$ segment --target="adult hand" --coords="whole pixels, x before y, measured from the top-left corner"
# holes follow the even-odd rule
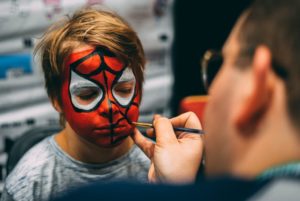
[[[156,143],[145,137],[136,128],[132,137],[135,142],[151,160],[151,164],[148,175],[149,181],[152,182],[177,183],[177,184],[190,183],[194,182],[201,162],[203,149],[203,142],[201,136],[197,134],[193,134],[185,132],[174,132],[173,127],[184,127],[201,129],[201,125],[196,115],[190,111],[181,115],[171,119],[163,118],[165,117],[155,116],[153,124],[155,132],[147,132],[147,134],[156,136]]]

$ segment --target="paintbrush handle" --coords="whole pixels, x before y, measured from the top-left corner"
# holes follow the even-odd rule
[[[174,131],[186,132],[198,134],[204,134],[206,133],[202,130],[190,128],[177,127],[173,127]],[[135,125],[141,127],[149,128],[153,128],[153,125],[151,123],[137,122],[131,122]]]
[[[204,134],[206,133],[202,130],[190,128],[175,127],[173,127],[174,131],[188,132],[191,133],[200,134]]]

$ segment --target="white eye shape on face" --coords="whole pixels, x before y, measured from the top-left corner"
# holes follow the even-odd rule
[[[70,94],[72,103],[76,108],[87,111],[91,110],[100,102],[103,97],[103,90],[97,85],[89,80],[86,79],[80,76],[76,73],[72,71],[71,72],[71,79],[69,89]]]
[[[118,79],[117,83],[113,86],[112,93],[117,102],[122,106],[127,106],[131,101],[134,95],[136,82],[136,79],[131,69],[127,67],[122,73],[121,77]]]

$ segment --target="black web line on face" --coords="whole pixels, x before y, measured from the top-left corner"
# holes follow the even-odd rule
[[[137,85],[135,85],[134,94],[129,103],[126,105],[125,106],[119,103],[112,93],[112,95],[116,101],[110,100],[110,102],[118,107],[119,107],[125,108],[125,113],[123,113],[120,109],[119,112],[122,117],[123,118],[118,119],[116,123],[114,124],[115,126],[119,124],[121,121],[126,120],[128,124],[132,125],[132,121],[128,118],[128,113],[131,107],[134,106],[139,107],[139,103],[138,103],[134,101],[138,94],[137,91],[138,93]],[[112,84],[111,88],[113,89],[114,85],[118,83],[119,78],[122,76],[123,72],[126,68],[123,69],[115,75],[115,78]],[[122,136],[121,139],[117,138],[113,143],[116,143],[122,139],[124,138]]]
[[[115,55],[111,53],[107,50],[105,48],[97,47],[93,52],[89,54],[70,64],[71,69],[79,75],[80,75],[86,78],[96,75],[105,70],[115,75],[116,75],[121,71],[116,71],[110,68],[106,63],[104,59],[104,56],[115,57]],[[77,68],[79,65],[85,61],[93,56],[97,54],[100,58],[101,63],[100,63],[99,67],[95,70],[87,74],[84,74],[78,71]]]
[[[127,109],[125,109],[125,113],[123,113],[120,109],[120,113],[123,117],[123,118],[118,120],[116,124],[120,122],[120,121],[125,119],[129,124],[132,124],[132,122],[127,116],[129,111],[132,105],[133,106],[139,107],[139,103],[135,102],[134,100],[138,94],[137,93],[137,89],[135,89],[134,95],[131,100],[126,107],[123,107]],[[116,102],[112,101],[111,102],[111,103],[117,105],[118,107],[118,104]]]
[[[70,64],[71,69],[74,69],[72,70],[76,69],[76,67],[91,57],[97,54],[96,50],[95,52],[94,50],[93,52],[81,58]]]
[[[108,91],[107,94],[106,94],[109,107],[109,112],[108,117],[110,124],[110,128],[109,128],[110,130],[111,144],[115,143],[114,142],[113,138],[114,134],[114,129],[115,125],[113,123],[113,115],[112,104],[109,98]],[[105,72],[104,70],[103,74],[105,82],[106,88],[107,90],[108,88],[108,82],[107,77]]]
[[[137,94],[135,89],[135,93],[131,101],[130,100],[130,104],[127,105],[125,112],[125,114],[120,110],[117,111],[124,117],[118,119],[116,123],[113,123],[113,119],[114,113],[113,114],[112,104],[117,105],[115,106],[120,107],[115,102],[109,99],[109,95],[110,94],[106,93],[107,99],[109,106],[109,112],[108,117],[110,124],[110,132],[111,144],[115,144],[124,139],[128,137],[126,134],[126,136],[122,136],[118,138],[115,141],[113,138],[115,134],[114,132],[114,128],[122,121],[125,120],[131,125],[132,123],[130,119],[127,116],[129,110],[131,105],[139,106],[138,105],[138,104],[134,102],[133,101]],[[105,82],[106,87],[108,90],[108,81],[107,76],[105,71],[104,70],[103,74]],[[113,88],[113,85],[112,86]]]

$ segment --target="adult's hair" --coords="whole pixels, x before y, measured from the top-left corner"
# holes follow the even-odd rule
[[[238,66],[244,67],[251,63],[254,53],[256,47],[260,45],[265,45],[270,49],[272,56],[272,68],[275,74],[285,81],[287,97],[287,107],[292,120],[296,126],[299,125],[300,115],[300,46],[300,0],[256,0],[253,4],[245,13],[245,18],[240,28],[238,39],[240,46],[239,56],[236,62]]]
[[[61,93],[65,59],[69,56],[73,49],[77,47],[81,44],[86,44],[96,46],[102,46],[107,48],[128,65],[132,69],[137,81],[141,94],[144,78],[145,55],[140,41],[136,33],[127,22],[115,13],[96,6],[91,6],[89,7],[81,8],[70,17],[68,16],[49,27],[36,46],[34,54],[38,54],[43,69],[45,80],[45,87],[48,95],[51,101],[57,100],[61,107],[62,103]],[[61,124],[64,125],[64,117],[61,113]]]

